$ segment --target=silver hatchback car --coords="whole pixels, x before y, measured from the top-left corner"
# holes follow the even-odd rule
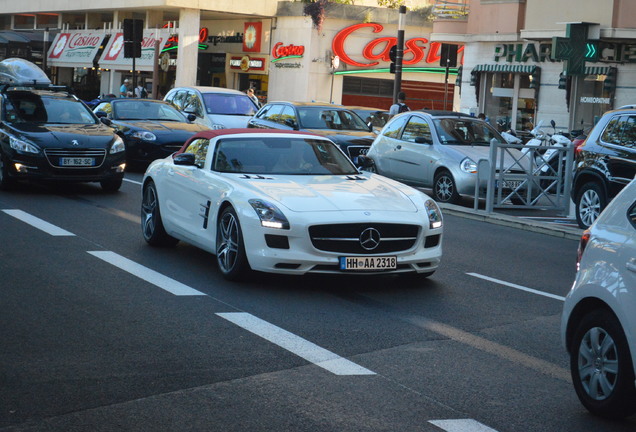
[[[373,143],[367,155],[373,162],[373,167],[378,173],[403,182],[432,189],[433,196],[438,202],[453,203],[458,201],[461,195],[474,195],[478,160],[489,158],[490,144],[492,138],[504,143],[504,138],[487,122],[465,114],[445,111],[441,112],[429,111],[410,111],[394,116],[384,127]]]

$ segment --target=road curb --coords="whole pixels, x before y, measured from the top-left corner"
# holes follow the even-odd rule
[[[544,223],[503,214],[491,213],[481,210],[475,210],[452,204],[437,203],[442,209],[443,213],[499,225],[506,226],[549,235],[577,241],[579,241],[583,232],[582,229],[565,226],[561,226],[553,223]]]

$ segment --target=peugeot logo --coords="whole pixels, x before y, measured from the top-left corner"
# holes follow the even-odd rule
[[[79,146],[79,141],[75,140],[72,140],[71,143],[74,146]]]
[[[370,251],[375,249],[380,244],[381,236],[378,230],[374,228],[368,228],[361,232],[359,239],[361,247],[366,250]]]

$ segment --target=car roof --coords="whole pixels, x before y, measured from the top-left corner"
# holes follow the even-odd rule
[[[328,139],[316,134],[308,132],[303,132],[290,130],[268,129],[242,128],[232,128],[228,129],[219,129],[200,131],[188,139],[177,153],[183,153],[192,140],[200,138],[211,139],[221,136],[244,135],[260,135],[264,134],[293,135],[310,136],[328,140]]]
[[[337,109],[348,109],[350,108],[341,105],[335,104],[331,104],[327,102],[310,102],[288,101],[272,101],[267,103],[267,105],[274,104],[286,104],[293,105],[299,107],[327,107]]]
[[[180,87],[176,87],[170,90],[172,91],[170,92],[182,89],[193,89],[198,91],[201,93],[221,93],[240,94],[244,95],[246,94],[238,90],[221,87],[205,86],[184,86]]]
[[[420,110],[414,110],[414,112],[420,112],[428,114],[435,117],[462,117],[476,119],[478,118],[465,113],[451,111],[439,110],[430,110],[422,109]]]
[[[361,106],[354,106],[346,105],[343,107],[353,110],[367,110],[374,111],[389,112],[389,110],[387,109],[371,107]]]

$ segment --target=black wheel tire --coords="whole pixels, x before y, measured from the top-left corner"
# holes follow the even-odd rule
[[[177,239],[167,234],[165,230],[162,222],[160,209],[156,187],[154,183],[151,181],[144,185],[142,196],[141,215],[141,226],[144,239],[150,246],[173,246],[179,243]]]
[[[100,181],[101,188],[106,192],[112,193],[117,192],[120,188],[123,182],[123,177],[119,177],[117,178],[113,178],[106,180],[104,180]]]
[[[456,184],[453,177],[449,171],[441,171],[435,175],[433,186],[433,196],[436,201],[444,203],[455,203],[459,201],[460,195],[458,194]]]
[[[228,206],[222,211],[217,223],[216,246],[216,255],[218,267],[225,279],[232,281],[239,281],[248,279],[251,274],[251,269],[248,262],[245,249],[242,232],[238,218],[234,209]]]
[[[593,311],[582,318],[573,336],[570,352],[570,369],[575,390],[581,402],[592,414],[607,418],[620,419],[636,412],[636,389],[634,383],[634,375],[633,366],[628,344],[623,330],[617,318],[609,311],[602,309]]]
[[[588,182],[582,186],[576,195],[575,210],[577,222],[580,228],[587,229],[596,220],[607,204],[607,199],[604,191],[600,184],[593,182]]]
[[[0,189],[7,191],[12,189],[15,185],[15,180],[9,176],[8,171],[8,164],[6,160],[2,154],[0,154]]]

